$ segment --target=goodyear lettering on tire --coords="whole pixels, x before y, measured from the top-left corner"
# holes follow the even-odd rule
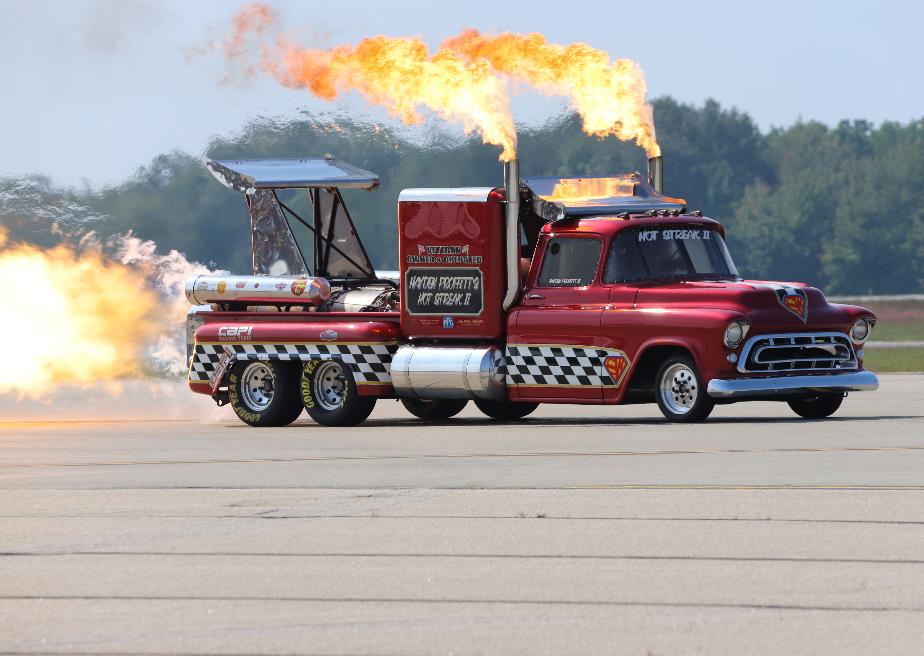
[[[311,381],[312,375],[318,364],[317,360],[309,360],[304,363],[300,384],[301,395],[303,403],[307,409],[311,409],[315,407],[316,403],[313,397]]]
[[[229,378],[229,400],[232,407],[237,415],[246,422],[256,422],[260,420],[260,414],[254,413],[249,411],[239,402],[238,387],[239,377],[232,373]]]

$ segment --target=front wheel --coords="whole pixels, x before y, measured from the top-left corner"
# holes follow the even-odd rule
[[[697,422],[706,419],[714,408],[714,401],[707,395],[705,386],[700,378],[695,364],[689,355],[675,355],[667,358],[660,367],[656,377],[656,400],[663,415],[671,422]]]
[[[792,410],[798,415],[806,419],[820,419],[828,417],[838,410],[845,396],[842,392],[832,394],[822,394],[814,396],[790,400],[788,403]]]
[[[296,420],[303,410],[298,391],[298,369],[290,364],[277,361],[242,361],[233,366],[229,375],[229,402],[236,415],[247,424],[258,427],[285,426]]]
[[[349,366],[338,360],[311,360],[304,363],[301,381],[301,396],[306,410],[313,420],[322,425],[329,426],[353,426],[362,423],[372,411],[376,402],[376,397],[358,395],[355,380]]]
[[[507,401],[496,401],[476,400],[475,403],[479,410],[489,417],[496,420],[503,421],[513,421],[521,419],[525,417],[534,411],[538,407],[538,403]]]
[[[401,401],[405,408],[413,415],[425,421],[441,421],[446,420],[460,413],[466,406],[468,402],[466,399],[427,400],[422,399],[401,398]]]

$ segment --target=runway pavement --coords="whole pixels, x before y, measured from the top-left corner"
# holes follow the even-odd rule
[[[470,408],[457,420],[433,427],[413,420],[395,402],[381,402],[369,423],[350,429],[319,428],[305,419],[290,428],[258,430],[237,423],[226,408],[216,421],[0,422],[0,653],[495,654],[625,653],[919,654],[924,644],[924,375],[885,375],[878,393],[851,395],[831,421],[798,420],[784,404],[745,404],[718,408],[706,424],[686,426],[663,424],[654,406],[610,407],[545,406],[523,423],[495,425]],[[146,416],[156,415],[163,397],[148,404]]]

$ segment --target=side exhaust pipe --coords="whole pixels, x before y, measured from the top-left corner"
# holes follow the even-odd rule
[[[663,156],[659,155],[648,159],[648,182],[659,194],[663,194]]]
[[[504,183],[506,195],[505,237],[506,249],[505,255],[506,263],[506,291],[502,306],[504,311],[509,310],[517,300],[520,284],[520,253],[519,210],[520,204],[519,191],[520,181],[518,160],[514,159],[504,163]]]

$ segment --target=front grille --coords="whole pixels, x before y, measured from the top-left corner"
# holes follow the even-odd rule
[[[795,334],[760,335],[752,337],[746,342],[737,368],[743,373],[796,372],[857,369],[857,361],[851,342],[845,334],[837,333],[805,333]]]

